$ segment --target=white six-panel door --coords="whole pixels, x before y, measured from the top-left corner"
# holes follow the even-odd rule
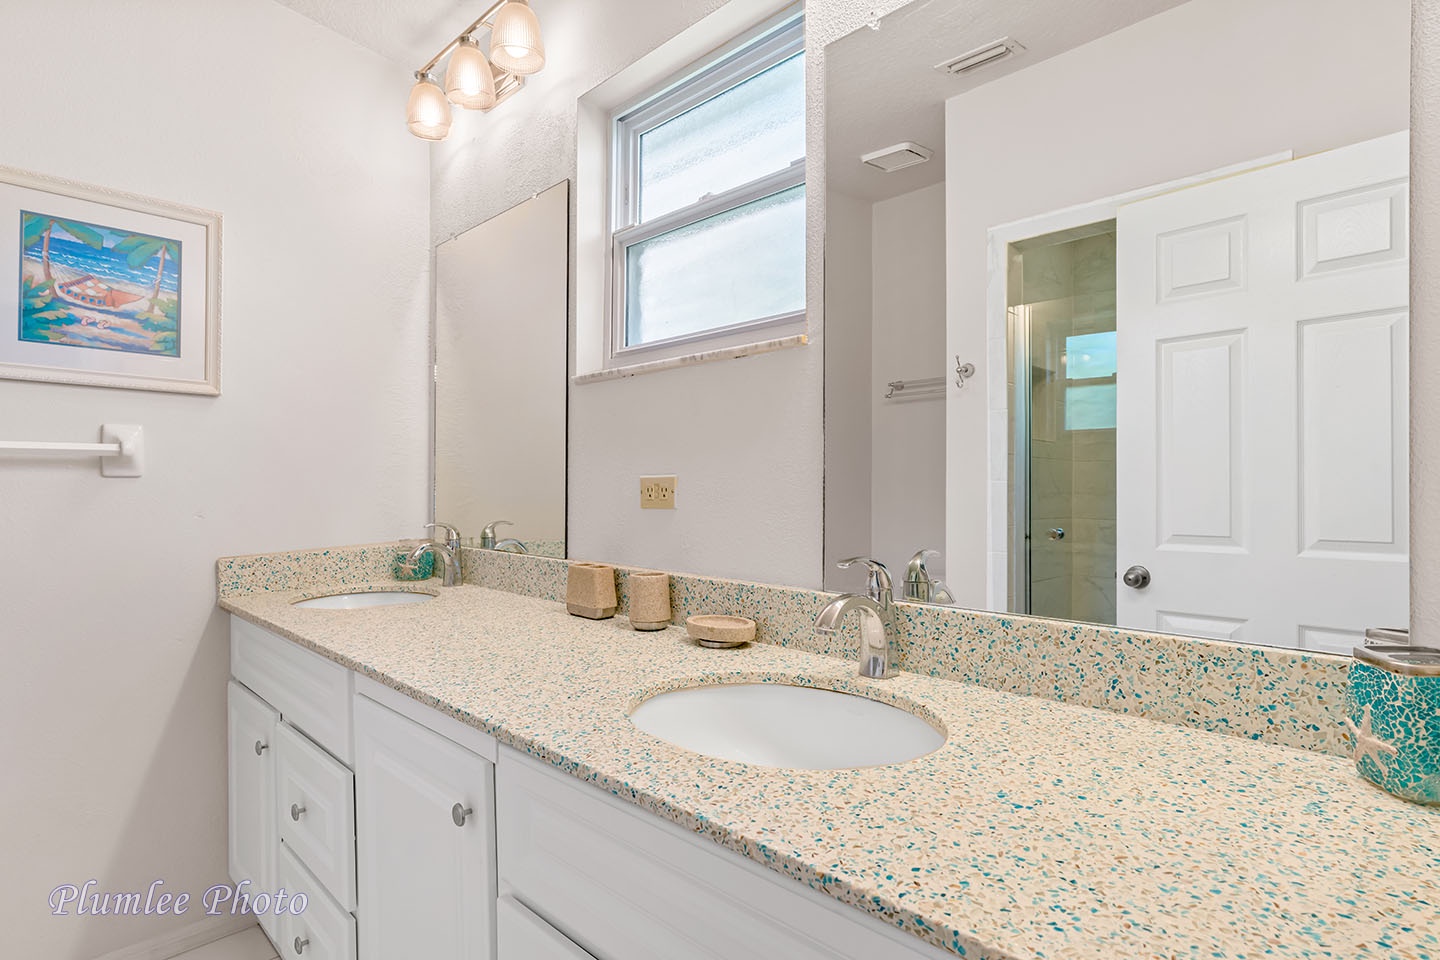
[[[1118,218],[1117,576],[1140,565],[1152,576],[1147,587],[1117,586],[1120,626],[1348,653],[1367,626],[1404,625],[1408,618],[1407,332],[1408,328],[1408,134],[1401,133],[1144,200],[1122,208]]]

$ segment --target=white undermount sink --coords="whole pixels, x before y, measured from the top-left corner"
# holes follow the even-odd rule
[[[323,609],[357,609],[386,606],[413,604],[434,599],[432,595],[423,593],[400,591],[371,591],[339,594],[298,601],[292,605],[302,608]]]
[[[841,769],[899,763],[931,753],[944,743],[945,735],[923,719],[899,707],[841,692],[773,683],[738,683],[695,687],[660,694],[642,702],[631,714],[631,721],[642,730],[679,747],[708,756],[770,766],[804,769]]]

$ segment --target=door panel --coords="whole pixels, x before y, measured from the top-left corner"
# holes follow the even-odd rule
[[[1152,576],[1147,587],[1118,587],[1117,617],[1120,626],[1192,633],[1247,642],[1347,652],[1370,626],[1407,622],[1408,605],[1408,225],[1408,134],[1401,133],[1185,189],[1126,206],[1117,217],[1118,327],[1117,376],[1117,567],[1144,566]]]
[[[365,698],[355,698],[357,829],[361,955],[367,957],[423,957],[427,960],[488,960],[494,955],[495,903],[494,789],[493,764],[440,735]]]
[[[233,679],[228,685],[228,850],[230,879],[237,885],[249,880],[251,892],[272,892],[275,888],[275,860],[278,842],[275,808],[274,737],[278,716],[271,707]],[[273,940],[276,936],[274,916],[260,917],[261,926]]]

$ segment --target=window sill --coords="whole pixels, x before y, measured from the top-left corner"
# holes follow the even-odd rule
[[[809,341],[808,334],[796,334],[791,336],[699,352],[687,355],[598,370],[572,377],[571,384],[578,385],[620,379],[681,367],[721,360],[739,358],[807,345]]]

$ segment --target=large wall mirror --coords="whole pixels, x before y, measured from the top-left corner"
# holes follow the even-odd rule
[[[918,600],[1345,654],[1365,628],[1408,623],[1408,160],[1410,9],[1409,0],[1144,0],[1017,3],[920,0],[826,48],[826,587],[863,587],[832,562],[844,556],[875,555]]]
[[[436,247],[435,262],[434,506],[436,519],[455,525],[471,545],[556,557],[565,557],[566,509],[566,415],[569,248],[569,185],[567,180]]]

